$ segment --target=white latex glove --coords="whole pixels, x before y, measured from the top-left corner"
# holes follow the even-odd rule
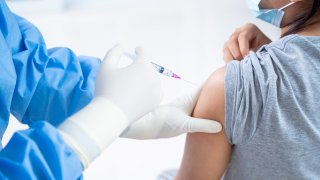
[[[125,138],[140,139],[149,139],[168,138],[180,135],[184,133],[202,132],[207,133],[216,133],[221,132],[222,128],[221,124],[215,121],[203,119],[196,118],[190,117],[193,112],[194,108],[199,96],[199,89],[193,93],[180,98],[167,105],[165,105],[158,107],[143,117],[126,129],[126,131],[120,136]]]
[[[138,119],[158,106],[161,101],[163,92],[162,91],[160,79],[151,65],[147,61],[143,51],[140,47],[136,49],[136,60],[129,66],[122,68],[118,68],[118,63],[123,53],[122,46],[116,46],[109,51],[101,65],[96,82],[96,90],[95,97],[89,105],[65,121],[58,129],[64,140],[77,154],[82,163],[85,168],[109,145],[135,120]]]

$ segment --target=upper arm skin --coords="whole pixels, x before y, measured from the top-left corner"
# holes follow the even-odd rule
[[[220,179],[223,175],[226,168],[229,162],[232,146],[228,142],[223,127],[223,131],[217,134],[194,133],[188,134],[186,142],[184,155],[180,169],[176,178],[178,180],[209,180]],[[224,114],[225,110],[224,95],[224,81],[225,67],[222,67],[213,73],[204,86],[202,90],[193,114],[194,117],[216,120],[224,126]]]

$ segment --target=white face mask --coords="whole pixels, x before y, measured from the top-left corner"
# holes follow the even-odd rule
[[[257,18],[269,23],[272,24],[277,27],[281,27],[281,23],[285,13],[283,10],[288,7],[294,4],[296,2],[291,2],[288,4],[278,9],[260,9],[259,5],[261,1],[262,0],[246,0],[246,1],[248,8],[254,12]]]

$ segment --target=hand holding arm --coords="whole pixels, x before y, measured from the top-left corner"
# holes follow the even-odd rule
[[[168,138],[177,136],[186,133],[200,132],[209,133],[216,133],[221,131],[221,126],[218,122],[210,120],[191,117],[195,106],[199,96],[200,90],[198,90],[190,94],[179,98],[169,104],[157,107],[151,112],[140,119],[129,127],[121,136],[126,138],[139,139],[147,139]]]

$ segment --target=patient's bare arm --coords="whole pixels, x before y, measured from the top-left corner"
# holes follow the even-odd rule
[[[224,131],[220,132],[222,133],[214,134],[194,133],[188,134],[186,142],[185,150],[181,166],[176,179],[179,180],[217,180],[221,178],[229,162],[232,147],[228,142]],[[206,83],[202,90],[193,114],[194,117],[205,118],[219,121],[224,126],[224,80],[225,66],[213,73]]]

